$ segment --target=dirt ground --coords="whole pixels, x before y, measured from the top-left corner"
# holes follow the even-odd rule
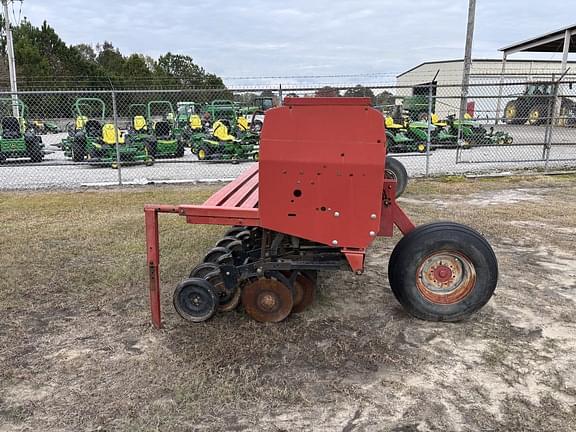
[[[192,325],[178,318],[171,305],[172,288],[220,237],[221,227],[192,227],[175,215],[161,216],[163,304],[166,327],[160,332],[149,325],[145,267],[142,205],[148,202],[167,203],[202,202],[215,188],[183,187],[64,192],[21,192],[0,194],[0,317],[0,431],[184,431],[188,430],[329,431],[576,431],[576,176],[476,179],[414,180],[401,202],[416,223],[445,219],[466,223],[481,231],[494,246],[500,265],[500,281],[494,299],[474,317],[461,323],[430,323],[411,318],[398,305],[388,287],[386,265],[395,240],[379,239],[369,251],[367,273],[359,277],[344,272],[321,275],[315,305],[277,325],[252,322],[242,310],[218,315],[207,323]]]

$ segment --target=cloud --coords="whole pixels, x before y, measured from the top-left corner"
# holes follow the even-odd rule
[[[293,0],[288,3],[283,0],[259,0],[227,1],[197,0],[190,2],[127,0],[123,1],[101,0],[97,2],[74,0],[51,0],[49,8],[41,2],[24,2],[22,13],[38,26],[45,19],[70,44],[110,41],[125,54],[139,52],[156,57],[168,51],[188,54],[207,70],[223,76],[283,76],[304,73],[308,75],[398,73],[427,60],[459,58],[463,56],[467,8],[466,1],[424,0],[401,1],[395,0]],[[576,3],[563,0],[548,0],[545,7],[535,0],[484,0],[478,3],[477,12],[474,56],[486,58],[498,58],[501,46],[555,29],[565,24],[558,19],[576,15]]]

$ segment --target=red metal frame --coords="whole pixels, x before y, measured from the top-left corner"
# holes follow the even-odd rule
[[[385,143],[384,122],[380,113],[372,109],[368,98],[286,98],[285,106],[267,111],[266,126],[262,132],[260,148],[260,162],[247,170],[235,180],[216,192],[203,205],[145,205],[145,214],[150,303],[152,322],[156,328],[161,328],[160,276],[159,271],[160,258],[158,213],[176,213],[186,218],[187,223],[228,225],[257,226],[340,248],[353,272],[360,273],[364,270],[365,252],[376,236],[392,236],[395,225],[404,235],[415,227],[397,204],[395,198],[396,181],[384,179]],[[345,127],[321,127],[327,124],[340,125]]]

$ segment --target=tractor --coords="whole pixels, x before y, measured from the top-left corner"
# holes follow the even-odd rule
[[[552,111],[554,103],[554,88],[553,84],[544,82],[538,83],[528,83],[521,95],[515,99],[510,101],[506,104],[504,112],[505,120],[507,124],[522,124],[537,125],[549,123],[549,120],[552,116]],[[572,114],[576,107],[574,101],[565,97],[559,97],[561,123],[565,124],[568,116]]]
[[[26,107],[20,99],[4,98],[0,98],[0,104],[2,115],[0,129],[0,164],[8,159],[15,159],[26,158],[35,163],[43,161],[44,153],[42,139],[36,132],[33,127],[29,127],[25,119],[26,113]]]

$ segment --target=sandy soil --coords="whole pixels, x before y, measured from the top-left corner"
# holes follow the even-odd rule
[[[411,184],[402,205],[417,223],[445,218],[466,223],[482,231],[496,249],[501,275],[496,294],[485,308],[469,320],[458,323],[430,323],[411,318],[398,305],[388,287],[386,265],[395,241],[379,239],[370,251],[366,274],[359,277],[345,272],[321,275],[317,301],[309,310],[274,326],[252,322],[241,309],[193,326],[179,319],[170,304],[172,287],[220,236],[220,229],[192,228],[173,215],[162,220],[164,305],[166,326],[162,331],[153,330],[148,322],[141,203],[156,201],[167,202],[202,201],[211,189],[164,188],[118,191],[0,194],[0,209],[4,222],[0,227],[2,274],[0,294],[0,431],[108,431],[117,430],[174,431],[192,430],[335,431],[576,431],[576,177],[531,177],[493,180],[418,180]]]

